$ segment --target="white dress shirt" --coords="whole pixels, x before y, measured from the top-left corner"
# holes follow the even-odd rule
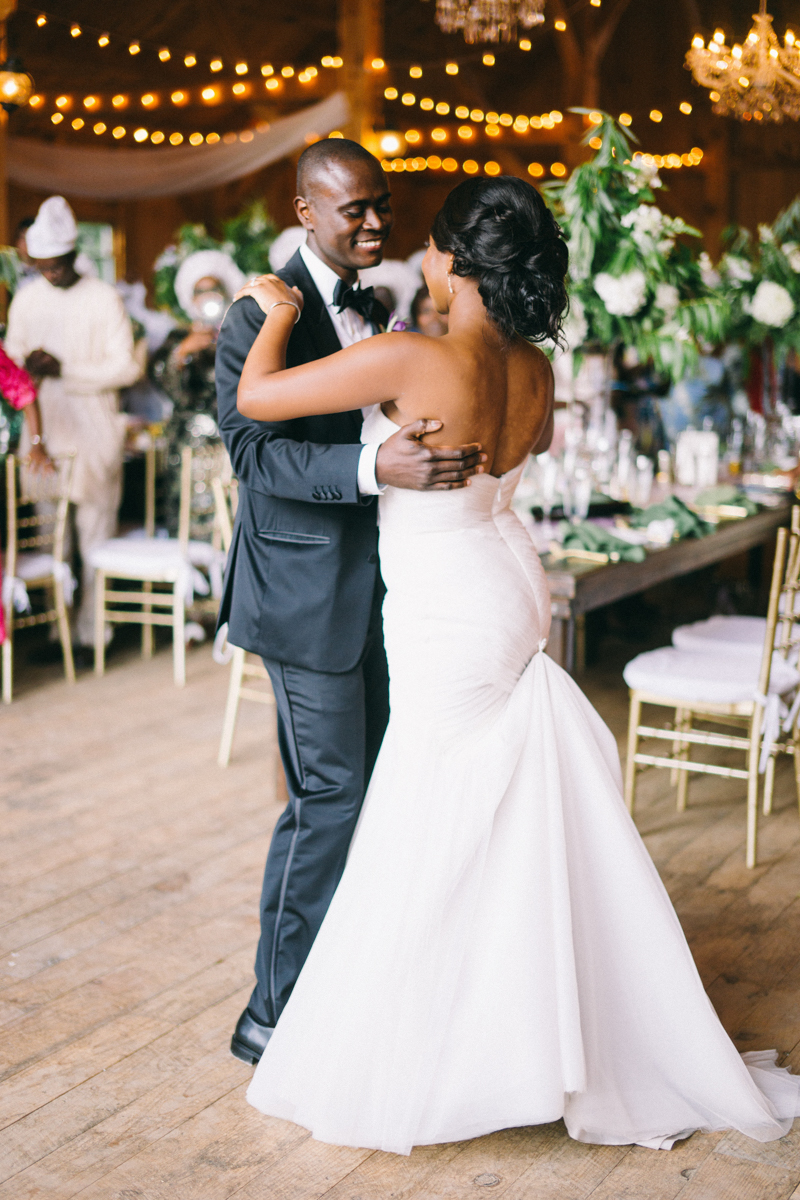
[[[371,323],[366,321],[354,308],[347,308],[340,312],[333,302],[334,290],[341,277],[318,258],[305,243],[300,248],[299,252],[326,307],[343,348],[374,335],[376,331]],[[359,458],[357,477],[358,490],[363,495],[380,495],[385,489],[376,482],[376,462],[379,445],[364,445]],[[357,282],[353,286],[357,288],[361,285]],[[369,408],[362,410],[364,416]]]

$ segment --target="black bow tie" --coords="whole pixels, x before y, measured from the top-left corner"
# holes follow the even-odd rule
[[[341,313],[347,308],[353,308],[367,321],[371,321],[373,316],[374,292],[373,287],[360,288],[348,287],[340,278],[335,287],[333,298],[333,303]]]

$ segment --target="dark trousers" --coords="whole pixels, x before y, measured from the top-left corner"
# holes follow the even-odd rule
[[[261,901],[261,933],[255,964],[257,985],[247,1005],[257,1019],[273,1027],[287,1001],[325,915],[344,868],[347,853],[388,720],[388,672],[378,611],[359,666],[344,674],[321,673],[264,658],[276,698],[279,746],[285,771],[289,801],[276,826],[267,858]]]

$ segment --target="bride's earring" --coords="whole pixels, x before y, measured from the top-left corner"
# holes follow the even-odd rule
[[[452,273],[447,273],[449,294],[454,295],[455,293],[452,284]]]

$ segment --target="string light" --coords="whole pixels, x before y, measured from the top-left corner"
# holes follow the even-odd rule
[[[169,61],[171,57],[171,51],[165,47],[159,50],[158,55],[160,61],[164,62]]]
[[[183,133],[176,132],[170,135],[169,140],[170,144],[174,146],[182,143],[184,139],[183,138]]]
[[[216,73],[223,69],[223,61],[219,59],[215,59],[210,62],[209,66],[211,71]]]
[[[139,41],[134,41],[129,44],[128,48],[129,54],[134,56],[140,53],[141,47]]]
[[[567,26],[565,21],[559,19],[554,22],[554,27],[557,31],[561,32],[566,31]]]
[[[480,165],[475,159],[468,159],[461,162],[450,156],[443,158],[438,155],[431,156],[384,158],[381,164],[384,171],[389,172],[417,172],[427,170],[442,170],[448,173],[454,173],[461,170],[470,175],[477,174],[481,169]],[[483,171],[490,176],[496,176],[502,173],[502,166],[495,161],[489,160],[483,164]]]
[[[235,66],[234,70],[237,75],[244,75],[248,73],[248,64],[245,62],[238,62]]]
[[[84,120],[79,117],[72,120],[71,126],[75,130],[79,130],[83,128],[85,124]]]
[[[62,122],[64,118],[62,113],[56,112],[50,117],[52,124],[56,125]]]
[[[150,134],[150,139],[153,144],[158,145],[162,143],[165,139],[165,134],[161,131],[155,131]]]
[[[118,140],[125,137],[127,130],[122,126],[116,126],[112,131],[112,137]]]
[[[108,45],[110,41],[109,35],[103,32],[98,38],[98,46],[102,48]]]
[[[37,26],[42,27],[47,24],[47,19],[45,15],[41,14],[37,17],[36,22]]]
[[[93,132],[97,135],[101,135],[106,132],[107,126],[102,122],[97,122],[93,127]]]
[[[70,33],[73,38],[81,37],[82,31],[80,26],[76,24],[72,24],[70,28]]]
[[[184,57],[184,65],[188,68],[194,67],[197,62],[197,57],[193,54],[189,54]]]
[[[138,144],[149,139],[149,131],[142,127],[135,130],[133,134],[134,139]]]

